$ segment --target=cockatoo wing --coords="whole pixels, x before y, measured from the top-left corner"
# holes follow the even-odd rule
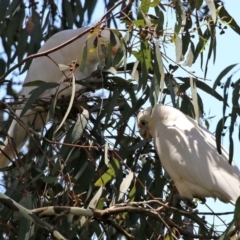
[[[216,149],[215,137],[206,129],[198,125],[195,121],[178,110],[169,106],[157,105],[154,109],[151,116],[148,121],[148,130],[153,138],[157,152],[163,166],[173,180],[181,196],[188,198],[199,197],[210,197],[219,198],[221,201],[234,203],[240,194],[240,172],[235,163],[233,162],[231,166],[228,162],[228,152],[222,147],[222,154],[219,154]]]
[[[74,61],[80,66],[81,64],[83,47],[86,42],[88,51],[84,71],[81,73],[79,66],[73,73],[77,81],[91,76],[92,72],[96,69],[100,58],[104,58],[105,54],[102,51],[101,45],[103,44],[107,45],[110,40],[110,30],[103,30],[97,42],[98,44],[95,51],[89,51],[93,46],[98,33],[97,31],[90,34],[87,33],[75,41],[56,51],[48,54],[49,57],[45,56],[33,59],[26,77],[23,84],[38,80],[41,80],[47,82],[55,82],[60,84],[58,91],[60,92],[60,96],[66,96],[70,95],[72,90],[68,82],[63,82],[67,77],[71,77],[70,68],[63,73],[60,69],[58,63],[67,66]],[[0,168],[5,167],[9,164],[9,159],[11,159],[15,156],[15,152],[19,151],[25,143],[27,139],[27,133],[24,128],[15,121],[13,121],[7,134],[12,138],[13,138],[14,148],[8,139],[4,142],[5,146],[0,147],[4,152],[0,153]],[[58,46],[85,31],[88,28],[81,28],[79,29],[62,31],[54,35],[42,46],[38,52],[39,53],[46,51]],[[42,128],[44,126],[47,113],[37,113],[32,110],[28,110],[24,116],[20,118],[24,124],[31,124],[33,129],[37,130]],[[28,99],[31,92],[35,87],[24,86],[20,94]],[[50,99],[56,93],[57,89],[53,88],[45,91],[41,96],[42,97]],[[120,44],[118,38],[116,37],[117,44],[112,47],[112,54],[115,54]],[[76,91],[80,90],[82,86],[76,83]],[[19,110],[15,112],[19,117],[22,111]]]
[[[57,82],[62,84],[61,88],[65,88],[69,84],[61,82],[69,75],[70,71],[66,71],[63,73],[59,68],[58,64],[66,65],[67,67],[74,59],[79,65],[81,64],[82,52],[85,43],[87,42],[88,50],[92,47],[97,34],[91,34],[87,33],[75,41],[56,51],[49,54],[49,57],[45,56],[38,58],[33,59],[33,60],[26,77],[24,83],[26,83],[37,80],[40,80],[48,82]],[[54,35],[42,46],[38,52],[39,53],[49,50],[63,43],[80,34],[88,28],[79,28],[81,29],[69,30],[65,30],[58,33]],[[96,70],[99,61],[99,57],[104,57],[101,51],[96,50],[94,51],[88,51],[86,64],[83,72],[80,72],[79,67],[74,71],[74,75],[77,80],[80,80],[90,76],[93,71]],[[103,30],[101,33],[101,37],[98,43],[99,46],[104,42],[110,41],[110,30]],[[23,87],[21,94],[27,96],[34,87]],[[55,89],[45,91],[45,93],[41,96],[50,96],[56,92]],[[62,92],[61,95],[71,95],[71,87],[65,90],[67,91]],[[76,88],[77,91],[83,87],[77,83]],[[113,50],[116,52],[119,46],[119,42]]]

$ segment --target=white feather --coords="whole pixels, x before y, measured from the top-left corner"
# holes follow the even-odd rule
[[[92,36],[88,37],[88,33],[62,48],[49,54],[50,58],[46,56],[33,59],[26,77],[23,83],[28,83],[33,81],[40,80],[47,82],[54,82],[61,83],[59,90],[66,89],[59,94],[67,96],[70,95],[72,90],[68,82],[63,81],[70,74],[69,70],[62,72],[59,67],[64,65],[66,66],[74,60],[81,66],[82,51],[85,43],[87,40],[88,53],[84,71],[80,72],[79,67],[74,71],[74,75],[77,80],[85,79],[86,77],[90,77],[92,73],[96,68],[99,62],[99,58],[104,58],[105,54],[103,53],[100,45],[110,41],[110,30],[103,30],[101,33],[101,37],[98,38],[98,48],[94,51],[88,51],[93,47],[93,43],[96,37],[96,34]],[[1,146],[2,151],[0,154],[0,168],[5,167],[10,163],[9,158],[12,159],[25,143],[28,137],[27,132],[14,119],[7,134],[14,140],[11,144],[8,139],[4,142],[5,146]],[[39,53],[46,51],[58,46],[83,32],[86,28],[79,28],[81,29],[69,30],[65,30],[58,33],[53,36],[42,46],[38,52]],[[21,119],[25,125],[31,124],[33,129],[38,130],[44,127],[47,113],[38,113],[32,110],[28,110],[26,114]],[[31,95],[30,93],[35,87],[30,87],[24,86],[20,94],[27,98]],[[54,88],[45,91],[41,96],[49,99],[56,93],[56,89]],[[119,46],[119,41],[116,37],[117,45],[112,48],[112,53],[115,54]],[[79,91],[83,87],[76,83],[76,91]],[[16,111],[16,115],[20,117],[21,110]]]
[[[234,161],[231,166],[228,162],[228,153],[222,146],[222,154],[217,153],[215,138],[208,130],[200,126],[191,118],[185,115],[177,109],[168,106],[158,105],[154,108],[151,117],[151,107],[140,112],[138,116],[138,124],[143,136],[152,136],[154,140],[156,150],[160,158],[161,163],[173,180],[181,196],[188,198],[199,197],[209,197],[218,198],[222,201],[235,203],[240,193],[240,172]],[[143,121],[146,123],[146,125],[142,125]]]

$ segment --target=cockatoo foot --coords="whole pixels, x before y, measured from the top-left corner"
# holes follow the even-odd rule
[[[185,206],[186,209],[190,209],[188,208],[195,209],[197,206],[198,205],[193,202],[193,199],[189,199],[185,197],[182,197],[179,193],[175,193],[177,194],[174,194],[172,201],[172,206],[176,207],[180,205],[181,202],[183,202]]]

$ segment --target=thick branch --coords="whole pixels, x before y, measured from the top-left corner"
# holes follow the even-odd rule
[[[108,219],[113,215],[114,215],[126,212],[131,213],[137,213],[164,223],[168,225],[171,228],[175,228],[182,235],[192,238],[217,239],[220,237],[202,235],[200,234],[196,235],[184,229],[175,223],[169,218],[160,215],[161,211],[152,208],[147,210],[145,201],[145,208],[143,203],[132,203],[120,204],[103,210],[95,209],[85,209],[76,207],[54,206],[35,209],[29,210],[23,207],[10,198],[0,192],[0,202],[11,209],[19,212],[23,216],[29,220],[34,222],[40,226],[44,228],[50,232],[58,239],[60,239],[61,234],[56,230],[49,224],[39,219],[38,216],[59,216],[71,214],[79,216],[93,217],[99,221],[103,221],[110,224],[119,231],[129,238],[133,240],[132,236],[124,232],[124,231],[119,225],[119,228]]]
[[[62,240],[67,239],[61,235],[54,227],[38,218],[32,211],[25,208],[13,200],[2,193],[0,193],[0,202],[12,210],[17,212],[30,221],[33,222],[43,228],[50,232],[56,239]]]

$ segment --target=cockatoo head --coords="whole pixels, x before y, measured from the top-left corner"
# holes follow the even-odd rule
[[[148,139],[147,140],[152,138],[152,135],[150,130],[151,124],[151,119],[152,121],[151,115],[152,111],[152,107],[148,107],[140,112],[137,117],[137,121],[139,129],[140,134],[144,139]]]
[[[105,58],[107,54],[107,48],[110,43],[111,36],[110,35],[110,31],[108,30],[99,30],[93,32],[88,35],[88,48],[93,48],[91,49],[93,50],[88,52],[88,61],[97,61],[95,60],[99,58],[97,57],[104,58]],[[114,56],[115,56],[121,44],[120,43],[119,38],[115,35],[113,33],[113,35],[115,39],[115,45],[111,47],[111,55]],[[97,48],[97,52],[92,49]],[[96,47],[96,43],[97,45],[98,47]]]

